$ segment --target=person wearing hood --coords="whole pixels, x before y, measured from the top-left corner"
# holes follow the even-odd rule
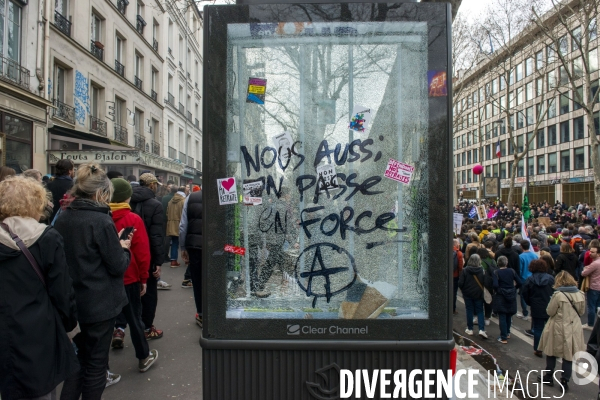
[[[142,309],[141,299],[146,293],[146,284],[149,274],[149,268],[151,259],[149,242],[144,223],[138,215],[132,212],[129,204],[132,196],[132,188],[128,181],[120,178],[111,179],[114,189],[110,205],[112,213],[112,218],[118,231],[128,228],[133,228],[130,251],[131,255],[129,266],[124,276],[124,285],[128,300],[128,304],[122,309],[122,314],[129,325],[132,343],[139,362],[139,370],[144,373],[152,366],[158,357],[158,351],[150,350],[144,332],[145,328],[141,319]],[[123,348],[123,342],[125,335],[125,326],[117,321],[113,334],[111,346],[115,348]]]
[[[522,296],[527,305],[531,307],[532,327],[532,331],[534,339],[533,347],[535,356],[542,357],[542,351],[538,347],[542,332],[549,317],[546,310],[553,292],[554,279],[551,275],[547,273],[548,267],[545,261],[536,259],[530,262],[528,269],[532,274],[525,280],[522,290]]]
[[[585,311],[585,296],[577,287],[577,281],[566,271],[562,271],[556,276],[554,287],[555,291],[551,298],[546,310],[549,318],[545,326],[538,346],[546,356],[545,376],[538,376],[538,381],[550,386],[554,386],[554,377],[553,373],[556,366],[556,358],[562,358],[562,375],[560,379],[560,384],[566,393],[568,389],[568,383],[572,374],[572,362],[574,354],[580,351],[585,351],[584,336],[580,319]]]
[[[556,239],[554,237],[550,236],[547,238],[547,242],[549,250],[554,261],[556,261],[560,253],[560,245],[556,243]]]
[[[595,322],[596,311],[600,305],[600,246],[596,245],[597,246],[591,246],[589,250],[589,256],[592,262],[583,269],[582,276],[587,278],[589,275],[590,283],[587,293],[587,314],[588,324],[583,326],[583,329],[592,330]]]
[[[179,225],[180,223],[186,196],[185,191],[185,187],[179,187],[178,190],[168,204],[167,211],[167,229],[166,233],[171,239],[171,255],[170,253],[171,267],[174,268],[179,267],[181,263],[178,263],[179,237]]]
[[[133,191],[130,204],[131,210],[136,214],[142,218],[146,231],[150,245],[150,250],[151,260],[149,270],[146,293],[142,298],[142,320],[145,327],[146,339],[150,340],[159,339],[163,336],[163,331],[158,329],[154,325],[154,321],[156,313],[158,298],[158,287],[165,288],[172,286],[165,282],[160,280],[161,272],[161,267],[164,262],[164,215],[161,203],[155,198],[155,194],[159,185],[158,179],[152,173],[144,173],[140,177],[138,186],[132,186]],[[123,319],[119,322],[124,323]]]
[[[566,241],[561,243],[560,248],[560,253],[556,260],[555,266],[557,274],[562,271],[566,271],[571,274],[571,276],[576,280],[576,271],[578,263],[578,258],[575,254],[573,249],[567,241]]]
[[[2,310],[0,317],[0,395],[3,400],[50,398],[55,398],[57,386],[79,368],[75,352],[66,334],[77,326],[77,314],[74,291],[65,256],[62,236],[53,228],[39,222],[49,198],[43,186],[38,182],[22,176],[11,176],[0,182],[0,220],[3,226],[0,230],[0,261],[2,276],[0,283]],[[17,236],[32,255],[40,271],[40,276],[9,232]]]
[[[492,304],[495,311],[498,315],[500,330],[500,337],[496,340],[503,344],[507,344],[507,341],[510,337],[510,332],[512,317],[517,311],[517,289],[521,287],[522,283],[520,275],[511,268],[508,268],[508,258],[505,256],[500,256],[497,260],[498,270],[493,273],[493,284],[494,292]]]
[[[65,252],[73,284],[77,306],[78,320],[81,332],[72,339],[79,350],[77,354],[81,369],[66,379],[61,394],[61,400],[77,400],[81,395],[85,399],[100,399],[105,388],[108,368],[108,355],[116,317],[128,302],[123,283],[124,275],[130,263],[130,248],[132,233],[124,240],[119,239],[122,232],[117,232],[108,205],[112,196],[113,186],[99,164],[84,164],[79,166],[75,182],[71,192],[74,198],[55,222],[55,228],[66,240],[64,244]]]
[[[473,335],[473,319],[475,313],[478,318],[479,335],[483,338],[487,339],[488,337],[485,331],[485,324],[483,304],[484,300],[484,271],[481,265],[481,259],[478,254],[474,254],[468,259],[466,268],[464,268],[459,278],[458,285],[462,292],[466,310],[467,324],[467,329],[464,331],[469,335]]]

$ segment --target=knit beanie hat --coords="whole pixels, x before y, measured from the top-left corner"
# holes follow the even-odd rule
[[[111,201],[113,203],[121,203],[128,199],[132,197],[132,188],[130,184],[127,180],[120,178],[113,178],[111,181],[113,185],[114,189],[113,195]]]

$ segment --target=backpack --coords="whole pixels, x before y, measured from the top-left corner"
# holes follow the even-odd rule
[[[454,267],[454,271],[457,271],[458,269],[459,262],[458,259],[457,251],[453,250],[453,257]]]
[[[576,238],[572,238],[570,242],[570,245],[574,250],[577,257],[579,257],[580,254],[585,251],[585,241],[580,237]]]

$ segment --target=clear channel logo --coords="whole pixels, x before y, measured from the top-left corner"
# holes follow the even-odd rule
[[[368,326],[362,327],[342,327],[334,325],[327,327],[314,327],[309,325],[305,325],[293,324],[295,325],[287,324],[287,335],[327,335],[325,334],[334,335],[363,335],[368,334]]]

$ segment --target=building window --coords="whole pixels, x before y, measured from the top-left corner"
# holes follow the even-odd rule
[[[597,37],[597,27],[596,18],[593,18],[590,20],[588,32],[590,41],[595,40]]]
[[[544,128],[540,128],[537,135],[537,141],[536,148],[541,148],[545,147],[545,132]]]
[[[534,176],[535,174],[534,162],[534,158],[532,157],[527,157],[528,169],[528,175],[530,176]]]
[[[582,38],[582,33],[581,26],[580,26],[573,29],[571,35],[571,40],[572,44],[571,44],[573,51],[578,50],[580,47],[581,42]]]
[[[569,130],[570,121],[565,121],[560,123],[560,133],[561,143],[565,143],[570,141],[570,128]]]
[[[523,77],[523,64],[521,63],[516,66],[516,82],[519,82]]]
[[[554,48],[554,45],[549,45],[546,47],[547,55],[547,62],[550,63],[556,61],[556,52]]]
[[[505,89],[506,87],[506,80],[504,76],[505,75],[501,75],[499,79],[499,90],[501,91]]]
[[[5,151],[6,157],[6,166],[12,168],[19,174],[25,170],[32,168],[33,146],[33,123],[22,118],[5,113],[0,113],[0,132],[6,133],[6,147]]]
[[[470,165],[472,163],[471,160],[471,151],[467,151],[467,165]]]
[[[551,153],[549,154],[548,155],[548,173],[556,173],[557,171],[557,154],[555,153]]]
[[[547,87],[550,89],[556,88],[558,83],[557,80],[556,75],[556,71],[554,70],[552,70],[548,72],[547,77]]]
[[[572,68],[573,74],[575,79],[580,78],[583,76],[583,69],[584,71],[583,64],[583,59],[581,56],[576,58],[573,61],[573,70]]]
[[[567,94],[561,94],[560,97],[560,107],[559,105],[560,111],[560,116],[569,112],[569,98]]]
[[[462,158],[462,165],[465,166],[466,164],[466,152],[463,152],[461,156]]]
[[[525,62],[525,76],[530,76],[533,72],[533,58],[527,58]]]
[[[15,1],[11,0],[5,1],[0,1],[0,56],[8,58],[20,64],[20,55],[21,33],[20,29],[21,23],[21,17],[22,11]],[[0,74],[4,74],[3,69]]]
[[[527,83],[525,87],[525,94],[526,98],[525,101],[528,101],[533,99],[534,97],[534,81],[531,81]]]
[[[522,85],[521,87],[518,87],[516,91],[516,104],[517,106],[523,103],[524,101],[523,97],[524,93],[524,89]]]
[[[59,65],[55,65],[54,78],[54,99],[55,99],[65,104],[65,93],[66,93],[65,89],[67,73],[65,69]]]
[[[93,117],[99,117],[100,106],[101,102],[101,89],[96,86],[92,85],[91,87],[90,104],[90,112]]]
[[[541,96],[543,92],[543,78],[537,78],[536,81],[536,90],[535,95],[537,96]]]
[[[533,106],[532,106],[530,107],[529,107],[525,110],[526,114],[526,122],[527,126],[533,125],[534,123]]]
[[[98,41],[99,42],[103,41],[102,40],[102,20],[96,13],[92,13],[91,20],[91,40],[94,42]]]
[[[556,117],[556,108],[555,99],[553,98],[549,100],[548,101],[548,119]]]
[[[485,148],[485,158],[486,160],[490,160],[491,158],[491,154],[490,145],[486,145]]]
[[[535,54],[536,64],[536,69],[539,70],[543,68],[543,51],[540,51]]]
[[[141,90],[142,90],[143,76],[143,57],[136,52],[134,58],[134,71],[135,75],[134,78],[134,83],[137,88]]]
[[[564,66],[560,66],[559,69],[559,79],[560,85],[565,85],[569,82],[569,78],[565,68]]]
[[[524,117],[522,113],[523,112],[518,112],[517,117],[517,129],[523,128],[524,126]]]
[[[159,30],[159,25],[157,21],[153,19],[152,33],[153,41],[153,47],[155,51],[158,51],[158,41],[159,35],[158,28]]]
[[[548,146],[556,145],[557,144],[557,140],[556,125],[551,125],[547,127],[548,131]]]
[[[520,135],[518,136],[517,137],[517,151],[518,153],[522,153],[524,150],[524,135]]]
[[[581,99],[583,100],[583,94],[584,96],[583,90],[583,86],[580,86],[575,89],[577,90],[573,92],[573,112],[582,108],[581,104],[576,100]]]
[[[473,162],[476,163],[478,162],[478,149],[474,149],[473,152]]]
[[[594,49],[589,51],[589,73],[594,72],[598,70],[598,49],[596,48]]]
[[[574,119],[573,122],[574,140],[583,139],[584,137],[584,118],[585,117],[581,116]]]
[[[501,163],[500,166],[500,177],[501,179],[505,179],[506,177],[506,163]]]
[[[585,168],[584,149],[584,147],[582,147],[574,149],[574,169],[577,170],[581,170]]]
[[[541,155],[537,157],[537,173],[540,174],[544,174],[545,172],[545,155]]]
[[[508,140],[509,146],[508,154],[514,154],[514,141],[510,138],[506,140]]]
[[[519,177],[523,177],[524,175],[524,159],[522,159],[518,162],[517,167],[517,176]]]
[[[558,39],[559,45],[559,50],[563,56],[567,55],[568,51],[568,43],[567,36],[565,35]]]
[[[496,94],[498,91],[498,80],[497,78],[492,80],[492,94]]]
[[[561,152],[561,172],[565,172],[570,171],[570,150],[566,150]]]

